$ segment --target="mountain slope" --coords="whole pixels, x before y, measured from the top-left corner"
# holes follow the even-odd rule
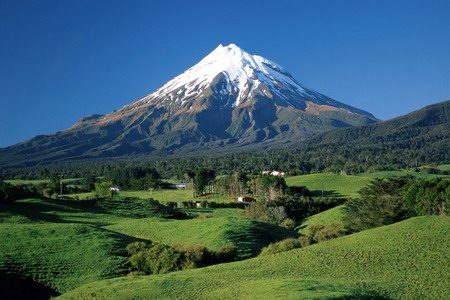
[[[190,152],[205,149],[219,149],[225,147],[239,147],[262,143],[269,144],[303,140],[317,134],[336,128],[364,125],[377,121],[371,114],[336,101],[300,84],[282,67],[262,57],[248,54],[234,44],[225,47],[221,45],[197,64],[150,94],[116,111],[106,115],[94,115],[82,119],[69,129],[50,135],[40,136],[4,149],[0,149],[1,158],[0,165],[30,165],[60,160],[117,156],[142,153],[169,154],[176,152]]]
[[[427,216],[415,218],[391,225],[369,230],[304,248],[234,263],[224,264],[196,270],[179,272],[165,275],[127,277],[95,282],[76,289],[61,296],[60,299],[86,299],[94,295],[99,299],[142,299],[146,298],[161,299],[331,299],[447,299],[450,282],[449,247],[450,217]]]
[[[295,149],[294,152],[301,153],[308,153],[316,158],[334,156],[334,165],[356,165],[368,167],[374,165],[390,167],[412,167],[432,163],[445,163],[450,161],[450,101],[444,101],[394,119],[365,126],[332,131],[316,136],[305,144]]]

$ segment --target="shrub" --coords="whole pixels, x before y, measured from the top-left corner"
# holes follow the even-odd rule
[[[161,274],[179,270],[197,268],[219,263],[227,262],[235,260],[237,256],[237,248],[232,244],[225,245],[216,252],[210,250],[203,246],[193,245],[184,245],[180,244],[172,247],[172,246],[156,243],[147,244],[143,242],[135,242],[127,246],[127,250],[130,256],[129,261],[132,266],[138,273],[151,274]]]
[[[95,192],[98,197],[105,197],[112,196],[112,193],[111,188],[113,185],[113,183],[111,182],[101,182],[99,183],[95,183]]]
[[[298,239],[300,243],[301,247],[305,247],[315,243],[315,241],[309,236],[300,236]]]
[[[214,253],[216,263],[221,263],[230,262],[236,260],[238,254],[237,249],[235,245],[231,243],[228,243],[223,246],[218,250]]]
[[[144,251],[148,246],[145,242],[135,242],[128,245],[127,245],[126,249],[130,255],[136,254],[136,253]]]
[[[269,204],[260,202],[255,202],[257,203],[252,203],[246,207],[245,214],[248,217],[252,217],[261,221],[268,222],[274,224],[279,225],[286,219],[287,215],[283,206],[270,206]]]
[[[183,269],[188,269],[197,268],[213,264],[214,260],[213,255],[206,247],[197,245],[185,245],[182,244],[174,246],[177,250],[183,253]]]
[[[12,203],[16,200],[34,196],[36,195],[35,191],[31,190],[27,187],[20,187],[9,184],[0,180],[0,203]]]
[[[289,238],[275,243],[272,243],[267,246],[263,248],[260,254],[262,256],[278,253],[288,251],[294,249],[303,247],[303,246],[299,239],[293,238]]]
[[[182,253],[174,248],[167,245],[159,244],[154,244],[147,252],[147,264],[149,267],[151,274],[162,274],[174,271],[181,270],[184,264]]]
[[[331,224],[329,225],[310,225],[310,230],[313,241],[318,243],[327,240],[336,238],[342,236],[346,235],[348,231],[343,224]]]
[[[296,226],[296,222],[293,220],[289,218],[285,218],[281,223],[280,226],[290,230],[294,230]]]

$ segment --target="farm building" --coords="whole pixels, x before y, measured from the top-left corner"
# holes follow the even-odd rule
[[[187,183],[175,183],[177,184],[172,184],[171,186],[172,188],[180,190],[188,188],[187,187]]]
[[[253,198],[251,197],[241,196],[237,198],[238,202],[247,203],[255,202],[256,200]]]
[[[279,176],[285,176],[285,173],[280,171],[273,170],[269,171],[265,170],[267,171],[262,171],[262,173],[261,171],[262,175],[266,175]]]

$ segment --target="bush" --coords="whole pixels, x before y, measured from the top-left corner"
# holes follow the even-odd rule
[[[343,224],[331,224],[329,225],[310,225],[310,228],[311,236],[314,242],[318,243],[327,240],[332,239],[346,235],[348,231]]]
[[[105,197],[112,196],[112,193],[111,188],[113,185],[113,183],[111,182],[101,182],[99,183],[95,183],[95,192],[98,197]]]
[[[127,250],[130,256],[129,260],[132,266],[138,273],[153,274],[161,274],[179,270],[197,268],[219,263],[227,262],[235,260],[237,256],[237,250],[235,246],[231,244],[227,244],[215,252],[210,250],[205,247],[196,245],[181,245],[172,246],[156,243],[147,244],[143,242],[135,242],[127,246]]]
[[[259,202],[255,202],[257,203],[252,203],[246,207],[245,214],[247,217],[251,217],[261,221],[271,223],[276,225],[280,225],[287,217],[284,206],[271,206],[270,204]]]
[[[203,267],[214,263],[214,259],[213,255],[206,247],[197,245],[185,245],[182,244],[174,246],[177,250],[183,253],[183,269],[189,269]]]
[[[215,263],[221,263],[230,262],[236,260],[238,254],[237,249],[235,245],[231,243],[228,243],[223,246],[218,250],[214,253],[215,259]]]
[[[260,256],[263,256],[278,253],[283,252],[302,247],[302,243],[298,239],[294,238],[290,238],[274,243],[272,243],[262,249]]]
[[[289,218],[284,219],[281,223],[280,226],[290,230],[294,230],[296,226],[297,225],[295,221]]]
[[[27,187],[23,187],[15,186],[0,180],[0,203],[12,203],[16,200],[31,197],[36,196],[36,192],[32,190]]]

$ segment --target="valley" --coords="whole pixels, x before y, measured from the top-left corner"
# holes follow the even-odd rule
[[[176,298],[189,299],[196,298],[255,299],[301,298],[316,299],[414,299],[418,296],[424,299],[444,299],[450,280],[445,262],[449,257],[447,239],[450,219],[447,215],[412,217],[401,222],[356,233],[350,232],[318,237],[318,229],[346,228],[346,204],[335,203],[333,208],[309,208],[311,215],[295,222],[296,226],[289,229],[271,220],[262,221],[255,215],[248,215],[248,208],[225,208],[236,201],[234,197],[214,194],[192,197],[193,190],[156,189],[152,191],[120,191],[112,197],[100,198],[94,192],[65,196],[61,199],[31,198],[0,205],[0,237],[7,242],[0,245],[0,271],[2,279],[25,278],[48,289],[40,299],[61,295],[61,299],[85,299]],[[218,251],[227,244],[236,247],[236,262],[192,270],[188,269],[169,274],[133,275],[126,248],[132,242],[160,243],[174,247],[205,247],[211,251]],[[320,173],[285,178],[288,188],[305,187],[312,195],[311,201],[321,201],[322,197],[341,199],[362,197],[358,192],[372,183],[375,178],[412,178],[428,181],[449,176],[413,171],[392,171],[361,174],[357,176]],[[285,249],[280,253],[261,256],[260,251],[271,243],[308,237],[308,244]],[[16,186],[49,184],[51,180],[10,180]],[[194,200],[203,201],[202,207],[174,209],[162,204],[175,203],[180,208]],[[2,298],[12,295],[30,297],[15,288],[3,290]],[[64,179],[67,184],[79,184],[81,179]],[[224,208],[213,207],[212,203],[224,203]],[[447,164],[435,168],[447,171]]]

